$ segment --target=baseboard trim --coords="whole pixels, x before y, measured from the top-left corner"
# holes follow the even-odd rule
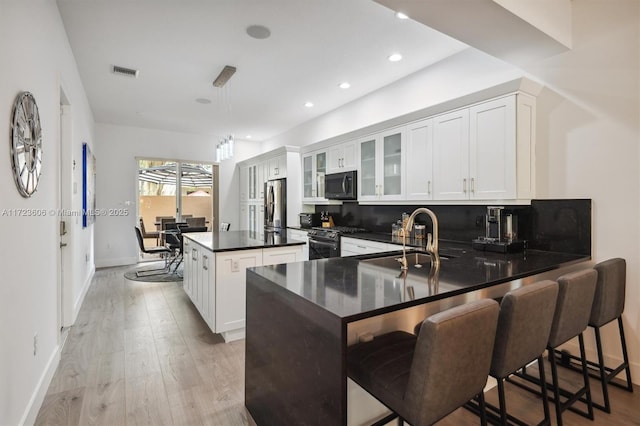
[[[86,295],[91,285],[93,278],[95,274],[95,266],[92,266],[84,283],[83,287],[74,304],[73,312],[73,316],[71,324],[74,324],[84,301]]]
[[[95,267],[100,268],[120,266],[135,265],[138,261],[138,257],[125,257],[123,258],[103,259],[95,261]]]
[[[41,376],[23,415],[19,425],[34,425],[50,384],[60,361],[61,353],[61,346],[57,344]]]

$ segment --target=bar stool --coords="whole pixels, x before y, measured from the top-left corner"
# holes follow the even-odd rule
[[[551,331],[558,293],[558,285],[555,281],[545,280],[511,291],[504,296],[500,304],[500,311],[492,360],[490,375],[497,379],[499,403],[499,408],[487,403],[487,409],[500,413],[500,424],[506,425],[508,420],[513,423],[520,425],[527,425],[523,421],[507,413],[504,385],[504,379],[537,358],[540,375],[540,386],[543,405],[544,419],[540,424],[550,424],[550,413],[548,403],[543,357]]]
[[[568,409],[593,420],[593,408],[589,383],[589,378],[585,355],[583,332],[586,328],[588,323],[594,296],[597,278],[597,272],[593,269],[585,269],[580,271],[564,275],[557,279],[559,287],[558,297],[547,348],[551,365],[553,398],[555,404],[557,424],[562,426],[562,412]],[[559,381],[556,360],[554,355],[555,349],[576,336],[579,338],[580,353],[582,358],[582,363],[583,386],[573,393],[559,387]],[[539,384],[539,379],[529,374],[524,369],[517,375],[531,382]],[[572,405],[580,399],[587,404],[587,412],[579,410]],[[561,395],[566,399],[563,403],[560,399]],[[535,389],[526,388],[529,390],[538,393]]]
[[[598,272],[598,276],[593,304],[588,325],[594,329],[598,362],[587,360],[587,364],[598,369],[598,373],[590,376],[600,379],[604,405],[593,402],[593,406],[610,414],[611,410],[608,388],[609,383],[633,393],[633,388],[622,319],[622,314],[624,309],[626,280],[626,261],[621,258],[613,258],[597,264],[594,269]],[[621,364],[614,368],[605,366],[600,332],[600,328],[616,319],[618,324],[623,360]],[[626,372],[626,386],[610,381],[623,370]],[[576,356],[569,356],[574,359],[581,360]],[[570,365],[571,368],[576,368]]]
[[[348,376],[390,409],[394,413],[373,424],[382,425],[397,417],[400,425],[405,420],[415,426],[431,425],[475,397],[479,397],[481,409],[484,414],[484,400],[482,392],[488,376],[496,329],[499,308],[495,300],[485,299],[455,307],[431,316],[423,321],[420,332],[418,336],[402,331],[396,331],[378,336],[371,341],[356,344],[348,348],[347,361]],[[481,424],[486,424],[486,419],[483,415]]]

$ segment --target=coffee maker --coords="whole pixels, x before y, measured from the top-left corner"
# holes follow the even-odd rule
[[[485,235],[477,238],[472,241],[472,247],[475,249],[488,251],[505,253],[523,251],[526,242],[517,240],[517,216],[511,213],[505,213],[504,207],[496,206],[488,206],[485,218]]]

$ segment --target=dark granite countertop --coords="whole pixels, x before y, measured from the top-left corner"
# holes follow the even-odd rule
[[[287,240],[286,233],[279,234],[269,233],[261,233],[246,231],[236,231],[216,232],[203,232],[183,234],[185,238],[187,238],[197,243],[214,252],[220,252],[255,249],[268,248],[296,245],[304,245],[306,242],[295,240]]]
[[[521,253],[505,254],[474,251],[469,244],[440,241],[441,264],[435,279],[429,262],[419,269],[412,267],[406,277],[401,277],[399,265],[392,257],[387,263],[392,267],[386,267],[367,262],[367,259],[378,258],[386,255],[398,257],[402,255],[401,251],[392,253],[325,259],[253,268],[248,269],[248,274],[256,274],[330,312],[344,321],[348,322],[480,289],[589,260],[591,256],[531,250]]]

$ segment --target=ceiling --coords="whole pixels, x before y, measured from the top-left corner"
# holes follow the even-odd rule
[[[392,11],[370,0],[56,0],[96,122],[211,135],[218,138],[232,133],[238,139],[266,140],[469,47],[416,21],[397,19]],[[237,66],[237,71],[223,88],[213,87],[212,82],[225,65]],[[270,28],[271,37],[261,40],[248,37],[245,29],[254,23]],[[112,73],[112,65],[138,69],[138,79]],[[400,62],[390,62],[387,57],[397,51],[404,57]],[[347,80],[352,86],[345,90],[337,86]],[[211,100],[210,104],[195,102],[200,98]],[[315,105],[311,108],[303,106],[308,100]]]

